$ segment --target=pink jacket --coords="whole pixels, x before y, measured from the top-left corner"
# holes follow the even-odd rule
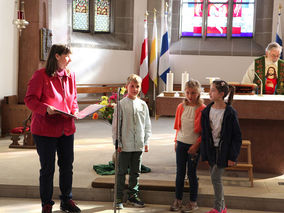
[[[202,110],[207,106],[203,104],[195,110],[195,115],[194,128],[194,132],[198,134],[202,133],[201,132],[201,120]],[[177,136],[179,129],[180,131],[181,125],[181,117],[184,110],[183,103],[180,103],[177,108],[176,113],[174,127],[176,130],[175,143],[177,140]],[[200,135],[197,140],[196,143],[198,145],[200,145],[201,139],[201,135]]]
[[[50,78],[45,72],[45,68],[39,70],[34,73],[28,85],[26,96],[24,100],[28,108],[32,111],[31,132],[36,135],[42,136],[55,137],[59,137],[64,134],[68,136],[74,134],[76,129],[75,126],[74,119],[69,117],[65,117],[59,114],[51,115],[47,115],[47,108],[49,105],[54,107],[65,112],[74,114],[78,110],[76,86],[74,73],[64,70],[62,81],[56,74]]]

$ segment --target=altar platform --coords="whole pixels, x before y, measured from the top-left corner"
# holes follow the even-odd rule
[[[92,183],[100,181],[105,185],[113,181],[113,176],[98,176],[93,169],[93,164],[107,164],[111,159],[114,150],[111,138],[111,126],[100,120],[82,120],[77,122],[77,132],[75,136],[75,154],[73,188],[73,197],[80,205],[81,201],[92,201],[94,206],[97,201],[111,202],[113,198],[113,189],[106,186],[100,186],[92,187]],[[150,143],[150,152],[143,154],[143,164],[151,168],[153,172],[141,174],[141,198],[148,204],[157,204],[167,205],[157,212],[167,212],[168,207],[174,198],[175,164],[175,155],[173,142],[175,133],[173,129],[174,117],[162,117],[157,121],[152,118],[152,129],[153,133]],[[250,212],[246,210],[259,210],[266,211],[283,212],[284,204],[284,176],[269,174],[254,173],[254,187],[250,187],[250,183],[246,172],[232,172],[227,171],[224,178],[225,194],[225,198],[229,209],[243,209],[234,212]],[[38,156],[35,150],[17,149],[9,149],[8,147],[11,142],[10,138],[0,138],[0,201],[4,201],[8,198],[39,198],[38,186],[39,166]],[[213,190],[209,175],[208,170],[198,170],[199,181],[199,205],[203,211],[211,209],[213,201]],[[58,169],[57,167],[54,180],[55,187],[54,194],[54,198],[57,199],[59,194],[58,183]],[[185,192],[185,200],[188,200],[188,193]],[[84,211],[87,212],[97,212],[95,211]]]

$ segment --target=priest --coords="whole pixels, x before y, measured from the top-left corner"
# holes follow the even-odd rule
[[[262,80],[263,88],[263,94],[284,94],[284,60],[279,59],[282,49],[282,48],[279,44],[275,42],[271,42],[267,47],[265,52],[265,56],[262,56],[256,59],[249,67],[243,78],[242,83],[247,84],[254,83],[258,85],[258,88],[261,88],[261,82],[259,78]]]

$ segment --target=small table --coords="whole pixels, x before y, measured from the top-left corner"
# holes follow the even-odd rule
[[[176,109],[178,105],[179,104],[183,101],[184,97],[179,97],[177,94],[173,97],[167,97],[163,95],[163,92],[156,97],[156,107],[155,118],[157,121],[159,117],[163,115],[168,116],[175,116]]]

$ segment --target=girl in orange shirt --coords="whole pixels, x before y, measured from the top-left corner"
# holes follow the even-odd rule
[[[176,112],[175,122],[174,129],[176,129],[175,145],[176,157],[176,198],[170,208],[171,211],[178,211],[182,209],[182,212],[191,212],[198,209],[197,203],[198,185],[198,181],[196,173],[197,164],[199,159],[199,148],[201,140],[201,113],[205,106],[202,99],[200,99],[201,87],[200,83],[198,81],[191,79],[186,83],[185,88],[185,97],[184,102],[178,105]],[[189,167],[187,168],[190,185],[190,201],[186,203],[186,205],[182,207],[182,202],[184,186],[184,182],[186,170],[186,166]]]

